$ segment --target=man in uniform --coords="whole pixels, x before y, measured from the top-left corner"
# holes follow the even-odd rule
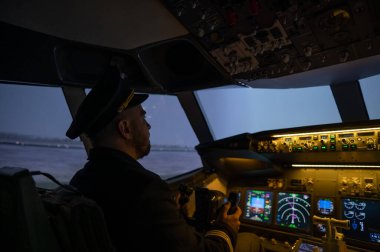
[[[148,98],[148,95],[136,94],[127,85],[116,68],[110,68],[100,83],[93,88],[82,103],[71,125],[66,134],[71,140],[85,133],[91,140],[93,147],[89,153],[88,161],[84,167],[75,174],[70,183],[86,196],[96,201],[102,209],[107,223],[109,233],[116,251],[182,251],[196,252],[209,251],[233,251],[240,223],[239,219],[241,212],[239,207],[233,215],[226,215],[231,203],[225,204],[213,229],[204,234],[198,232],[188,224],[179,212],[172,192],[165,181],[155,174],[145,169],[137,160],[149,154],[150,148],[149,132],[150,126],[145,117],[145,111],[140,104]]]

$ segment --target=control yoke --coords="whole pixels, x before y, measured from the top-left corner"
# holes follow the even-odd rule
[[[340,252],[347,251],[346,245],[344,241],[343,240],[344,236],[343,233],[338,232],[336,228],[342,228],[348,230],[350,229],[349,222],[349,220],[340,220],[333,218],[327,218],[319,217],[314,215],[313,218],[313,224],[321,224],[326,226],[326,235],[324,236],[325,240],[325,244],[326,250],[327,252],[338,251]]]

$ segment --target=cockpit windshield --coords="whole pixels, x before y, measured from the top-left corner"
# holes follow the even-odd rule
[[[319,124],[333,123],[342,122],[331,91],[328,86],[281,90],[275,89],[256,89],[240,87],[236,88],[233,87],[210,90],[198,91],[197,96],[203,110],[207,118],[209,126],[212,130],[215,139],[221,139],[233,135],[247,132],[252,133],[267,130]]]
[[[329,85],[323,86],[289,89],[259,89],[231,86],[197,91],[196,95],[215,139],[219,139],[246,132],[252,133],[269,130],[322,124],[337,123],[342,122],[339,112]],[[375,84],[380,82],[380,75],[360,80],[363,95],[367,108],[370,119],[380,119],[380,100],[377,95],[380,93],[380,85]]]

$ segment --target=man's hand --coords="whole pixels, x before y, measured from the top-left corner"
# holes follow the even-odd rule
[[[239,219],[242,212],[239,206],[236,206],[236,210],[233,214],[229,215],[227,213],[231,206],[231,204],[232,203],[228,202],[223,206],[222,210],[219,215],[218,218],[219,221],[224,223],[231,227],[234,231],[238,232],[240,226],[240,222]]]

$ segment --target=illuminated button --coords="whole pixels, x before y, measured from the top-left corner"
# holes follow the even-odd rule
[[[303,148],[301,147],[297,147],[297,150],[298,152],[302,152]]]
[[[322,151],[326,151],[327,150],[327,146],[326,145],[322,145],[321,148]]]
[[[335,143],[335,139],[331,139],[330,142],[331,143]]]
[[[352,149],[350,150],[356,150],[357,149],[357,145],[355,144],[351,144],[350,148]]]
[[[313,146],[313,151],[318,151],[319,149],[319,147],[317,146]]]
[[[330,145],[330,149],[331,151],[335,151],[336,150],[336,146],[334,145]]]
[[[297,151],[297,147],[293,147],[292,149],[294,153],[295,152]]]
[[[330,135],[330,139],[335,139],[335,135]]]
[[[345,144],[343,145],[342,146],[342,150],[344,151],[348,151],[349,149],[349,145]]]

